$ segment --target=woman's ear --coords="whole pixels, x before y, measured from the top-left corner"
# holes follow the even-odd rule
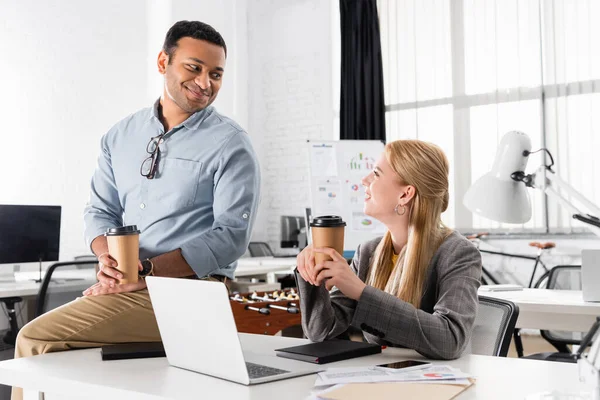
[[[405,205],[409,203],[414,197],[416,193],[416,191],[415,187],[411,185],[408,185],[403,188],[401,193],[399,197],[398,198],[398,204]]]

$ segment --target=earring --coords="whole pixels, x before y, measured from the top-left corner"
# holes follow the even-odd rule
[[[401,206],[402,208],[402,212],[400,213],[399,214],[398,210],[400,206],[401,205],[397,204],[394,210],[397,215],[402,216],[406,213],[406,206]]]

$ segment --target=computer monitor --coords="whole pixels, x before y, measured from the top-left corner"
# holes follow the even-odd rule
[[[9,264],[48,261],[58,261],[59,257],[61,214],[61,206],[20,205],[0,205],[0,264]]]

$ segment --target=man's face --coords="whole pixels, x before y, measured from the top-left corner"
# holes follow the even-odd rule
[[[223,48],[207,41],[194,39],[190,37],[184,37],[177,42],[177,46],[171,58],[163,51],[159,54],[158,61],[159,72],[165,75],[165,88],[167,96],[183,111],[191,114],[206,108],[215,100],[221,85],[225,64],[225,53]]]

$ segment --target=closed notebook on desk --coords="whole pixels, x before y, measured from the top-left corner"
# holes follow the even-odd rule
[[[277,356],[315,363],[322,364],[358,357],[374,354],[381,353],[381,346],[376,344],[357,342],[346,340],[329,340],[327,341],[279,349],[275,350]]]
[[[144,343],[130,343],[102,346],[101,351],[102,360],[110,360],[133,359],[141,358],[164,357],[166,356],[162,342],[146,342]]]

